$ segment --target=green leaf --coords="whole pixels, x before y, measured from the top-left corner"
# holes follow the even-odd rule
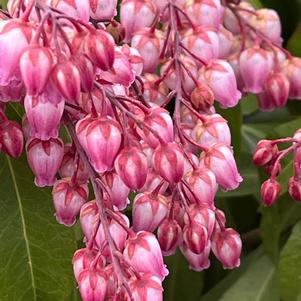
[[[288,41],[287,47],[289,51],[291,51],[293,55],[300,56],[301,56],[301,45],[300,41],[301,37],[301,24],[300,22],[295,31]]]
[[[280,292],[282,297],[284,301],[296,301],[301,300],[301,243],[301,220],[299,223],[295,225],[291,235],[283,249],[281,253],[277,274]]]
[[[1,239],[0,250],[0,301],[63,301],[76,300],[75,284],[73,278],[71,261],[73,253],[77,247],[73,229],[68,229],[57,224],[53,215],[53,211],[50,189],[40,189],[34,186],[33,177],[28,167],[24,157],[18,160],[13,160],[1,154],[0,159],[0,181],[1,185],[0,196],[0,235]]]
[[[201,301],[232,301],[236,300],[251,301],[280,301],[279,294],[276,288],[275,277],[275,267],[269,258],[265,255],[261,253],[261,255],[256,257],[247,265],[247,269],[242,266],[242,274],[238,271],[234,271],[226,278],[214,289],[201,299]],[[232,276],[236,274],[236,277]]]
[[[181,301],[185,300],[194,301],[198,301],[201,295],[203,287],[203,273],[194,271],[189,269],[188,263],[182,254],[178,251],[174,256],[165,257],[165,261],[168,267],[170,273],[168,277],[164,280],[164,301]]]

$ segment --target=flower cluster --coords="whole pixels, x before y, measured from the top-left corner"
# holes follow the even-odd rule
[[[231,145],[231,134],[226,120],[214,110],[214,100],[223,108],[235,107],[244,92],[258,93],[260,107],[267,110],[285,105],[288,97],[301,98],[300,72],[301,64],[281,47],[281,32],[279,18],[274,11],[266,9],[255,10],[248,2],[207,0],[122,0],[120,6],[120,23],[115,20],[117,0],[8,0],[8,12],[0,14],[0,102],[1,106],[0,133],[1,150],[14,158],[21,156],[25,137],[27,160],[35,176],[35,184],[40,187],[53,186],[53,200],[57,221],[66,226],[73,226],[78,216],[84,236],[85,248],[78,250],[73,257],[74,272],[83,301],[104,300],[162,300],[162,282],[168,274],[162,256],[173,255],[178,247],[193,270],[200,271],[209,267],[209,257],[211,250],[226,269],[236,268],[240,264],[241,242],[238,232],[227,227],[225,214],[215,206],[214,199],[219,186],[223,191],[236,189],[242,180],[237,168]],[[254,158],[255,164],[272,166],[270,181],[263,190],[265,195],[278,194],[274,190],[277,167],[285,152],[278,152],[276,143],[262,142]],[[14,121],[7,120],[4,107],[10,102],[19,102],[25,109],[22,128]],[[136,196],[132,202],[132,225],[123,211],[130,205],[129,195],[134,192]],[[69,139],[62,140],[59,136],[61,126],[69,132]],[[89,182],[93,187],[95,199],[89,201]],[[172,109],[165,109],[168,104],[173,104]]]
[[[301,167],[300,163],[301,157],[301,131],[300,129],[295,132],[294,136],[275,140],[263,140],[259,142],[253,156],[253,163],[258,166],[263,167],[265,171],[270,177],[261,185],[261,193],[263,204],[266,206],[270,206],[279,198],[281,191],[281,186],[277,179],[282,170],[281,165],[281,160],[293,153],[293,176],[289,179],[288,186],[288,191],[293,200],[300,202],[301,200]],[[286,148],[279,150],[278,145],[284,143],[291,145]]]

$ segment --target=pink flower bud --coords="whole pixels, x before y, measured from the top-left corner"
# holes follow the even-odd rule
[[[264,85],[268,77],[270,70],[268,54],[265,50],[256,46],[245,50],[241,54],[239,60],[240,70],[244,83],[244,91],[254,93],[262,93]]]
[[[186,225],[189,225],[191,221],[191,223],[197,223],[205,227],[207,231],[208,237],[209,238],[210,238],[213,232],[216,222],[215,212],[207,205],[200,205],[194,204],[189,206],[184,216],[184,221]]]
[[[267,180],[261,185],[261,197],[264,205],[266,206],[270,206],[278,199],[280,192],[281,188],[279,183],[274,179],[271,178]]]
[[[295,57],[291,59],[286,61],[283,67],[283,72],[289,81],[290,86],[289,93],[289,97],[293,99],[301,99],[301,58],[299,58]]]
[[[136,76],[140,76],[141,75],[143,70],[143,66],[144,60],[137,49],[132,47],[130,47],[126,44],[124,44],[120,49],[122,53],[126,55],[133,71]]]
[[[300,178],[291,177],[289,180],[288,185],[288,189],[289,193],[293,200],[300,202],[301,200],[301,182]]]
[[[221,5],[220,0],[208,0],[204,1],[186,1],[184,5],[184,9],[195,25],[205,25],[212,26],[217,28],[220,25],[223,9]]]
[[[128,43],[131,39],[133,34],[134,33],[144,27],[150,26],[155,18],[157,11],[156,7],[151,0],[122,0],[120,8],[120,16],[121,24],[125,30],[125,37],[124,41]]]
[[[215,232],[211,242],[212,244],[212,250],[214,254],[217,258],[223,265],[223,269],[232,269],[238,267],[240,264],[240,258],[242,243],[239,235],[236,231],[231,228],[228,228],[221,231]]]
[[[181,180],[184,173],[184,158],[183,153],[178,144],[174,143],[167,143],[166,145],[162,145],[157,147],[154,153],[153,158],[153,166],[156,172],[164,179],[170,183],[177,183]]]
[[[108,225],[110,234],[116,246],[117,250],[122,251],[124,248],[125,242],[127,238],[128,234],[126,230],[123,228],[129,228],[129,220],[126,215],[123,214],[117,211],[113,213],[115,219],[110,219]],[[107,256],[111,256],[110,251],[108,247],[107,246],[108,242],[104,231],[102,223],[100,223],[95,239],[96,244],[100,250],[104,250],[103,253]],[[104,248],[107,247],[107,249]]]
[[[0,64],[0,86],[5,86],[9,84],[15,77],[19,77],[19,58],[23,51],[28,45],[32,37],[33,29],[32,24],[22,21],[18,19],[12,19],[5,21],[1,21],[0,28],[0,57],[6,59],[1,59]],[[9,47],[9,45],[13,45],[13,47]]]
[[[96,203],[96,201],[91,201],[86,203],[81,207],[80,214],[80,220],[81,228],[83,232],[85,237],[85,241],[87,242],[91,239],[92,235],[94,232],[98,222],[99,218],[98,207]]]
[[[169,112],[162,108],[157,107],[152,109],[148,115],[146,115],[143,121],[154,131],[155,131],[160,138],[166,143],[171,142],[174,140],[173,122]],[[151,147],[156,148],[160,143],[157,137],[148,129],[144,127],[143,129],[137,128],[137,132],[142,139]]]
[[[61,94],[64,98],[72,103],[76,103],[80,95],[80,88],[81,84],[80,73],[76,66],[70,61],[65,61],[65,62],[57,64],[53,69],[51,74],[53,83],[56,88]]]
[[[80,74],[81,86],[81,90],[84,92],[89,92],[91,91],[93,87],[93,83],[95,75],[95,69],[92,62],[85,54],[81,53],[71,58],[72,61],[77,68]]]
[[[0,82],[0,100],[1,103],[12,102],[19,102],[25,95],[25,88],[22,81],[18,78],[17,77],[13,77],[8,83],[8,84],[3,85],[2,86]],[[0,80],[1,82],[1,73],[0,74]],[[1,72],[1,68],[0,71]]]
[[[132,190],[137,190],[143,187],[144,183],[145,185],[148,169],[147,158],[143,152],[137,147],[125,147],[119,154],[116,158],[114,163],[115,169],[117,173],[125,184]]]
[[[183,254],[189,263],[189,268],[195,271],[202,271],[208,268],[209,268],[210,264],[209,256],[210,252],[210,246],[211,248],[210,240],[208,240],[205,247],[203,252],[200,254],[196,254],[189,249],[185,244],[180,248]]]
[[[138,272],[142,272],[147,273],[149,272],[154,274],[162,280],[168,275],[168,271],[165,266],[163,260],[161,250],[158,242],[155,236],[151,233],[143,231],[141,231],[136,234],[132,236],[127,240],[123,254],[125,258]]]
[[[210,146],[215,143],[223,143],[230,146],[231,144],[231,133],[226,120],[218,114],[213,114],[211,115],[204,115],[204,121],[200,120],[199,119],[192,132],[192,136],[195,141],[202,145]]]
[[[180,226],[177,222],[177,221],[173,219],[167,218],[160,224],[157,231],[157,235],[163,255],[166,256],[174,255],[178,246],[179,246],[182,241],[182,230]]]
[[[268,99],[269,99],[273,102],[276,107],[284,107],[286,104],[289,96],[289,92],[290,84],[288,80],[282,73],[278,72],[279,73],[272,73],[267,80],[266,84],[265,85],[265,91],[267,95]]]
[[[211,90],[209,86],[203,83],[199,83],[196,87],[192,92],[190,96],[191,103],[194,108],[199,111],[208,112],[213,105],[214,101],[214,94],[212,90]]]
[[[90,0],[90,14],[93,19],[101,21],[108,21],[112,19],[117,13],[116,7],[118,1],[116,0],[108,0],[110,1],[104,0]]]
[[[121,143],[121,132],[118,122],[110,118],[105,118],[100,116],[90,123],[89,122],[89,117],[88,116],[84,119],[79,121],[76,125],[76,132],[78,137],[81,144],[85,150],[93,166],[97,172],[101,173],[106,171],[112,167],[115,158],[119,150]],[[84,121],[88,121],[87,123]]]
[[[195,55],[205,62],[209,62],[209,61],[218,57],[219,53],[219,39],[215,29],[210,27],[202,26],[197,26],[199,27],[189,29],[184,33],[182,41],[183,45],[191,51]],[[202,65],[200,62],[196,61],[199,66]]]
[[[90,268],[90,269],[85,270],[80,273],[78,281],[80,293],[83,300],[84,301],[104,301],[105,299],[106,292],[107,286],[107,279],[108,281],[107,275],[103,272],[94,268]]]
[[[183,230],[183,239],[185,244],[193,253],[198,254],[202,253],[204,251],[208,237],[207,229],[202,225],[199,223],[192,222],[192,223],[185,225],[184,229]]]
[[[24,139],[23,133],[20,125],[16,122],[7,120],[8,121],[4,121],[4,123],[0,124],[0,149],[11,157],[16,158],[20,157],[23,151]]]
[[[53,60],[51,52],[48,48],[37,45],[31,45],[24,49],[20,57],[19,63],[20,65],[20,70],[23,81],[27,90],[27,95],[36,95],[41,93],[46,85],[52,68]]]
[[[278,151],[278,149],[277,144],[273,144],[272,141],[268,140],[260,140],[258,144],[256,149],[253,155],[253,163],[258,166],[263,166],[267,164],[277,155]]]
[[[162,183],[163,179],[152,170],[149,170],[146,181],[145,185],[138,191],[141,192],[147,192],[155,190],[158,186],[159,185]],[[160,194],[164,194],[166,191],[169,185],[166,181],[161,187],[159,191]]]
[[[222,108],[234,107],[238,102],[241,97],[241,93],[237,89],[237,85],[235,75],[233,70],[230,64],[225,61],[221,60],[212,60],[208,65],[201,68],[200,73],[201,78],[207,83],[214,93],[216,99],[220,104]]]
[[[90,32],[85,41],[84,47],[85,51],[95,66],[105,71],[109,70],[113,66],[115,53],[114,54],[114,49],[115,43],[113,37],[108,33],[102,29],[97,29],[96,31]]]
[[[157,195],[153,193],[146,193],[142,194],[138,194],[134,200],[132,213],[133,217],[133,227],[134,231],[139,231],[143,230],[151,232],[155,230],[165,217],[168,212],[168,202],[167,198],[162,195]]]
[[[79,213],[82,206],[87,200],[89,191],[87,184],[82,184],[80,185],[72,183],[69,179],[64,179],[57,181],[54,185],[52,192],[53,199],[54,205],[56,212],[56,218],[59,223],[69,227],[74,225],[76,221],[76,217]]]
[[[137,279],[134,277],[129,280],[129,284],[131,291],[133,299],[133,300],[138,301],[145,301],[149,300],[154,301],[163,301],[163,290],[160,278],[159,278],[151,273],[146,273],[141,276],[141,277]]]
[[[28,141],[26,146],[27,158],[29,164],[32,170],[35,175],[35,184],[40,187],[48,186],[52,186],[55,181],[55,176],[62,162],[64,145],[61,139],[57,138],[51,138],[51,139],[44,141],[37,139],[32,139]]]
[[[214,203],[214,200],[217,189],[217,185],[216,180],[214,173],[206,168],[200,168],[190,172],[185,175],[185,179],[189,187],[189,190],[184,184],[183,186],[186,194],[190,202],[201,204],[207,204],[211,207]]]
[[[57,95],[56,91],[49,89],[37,96],[31,96],[27,95],[24,100],[24,105],[31,131],[31,137],[38,138],[44,140],[57,137],[60,124],[61,118],[63,114],[65,101],[61,96]]]
[[[215,174],[216,180],[221,187],[224,191],[236,189],[243,180],[238,171],[231,147],[221,144],[214,144],[208,151],[203,153],[201,159],[201,163],[202,163]]]
[[[127,207],[128,203],[129,203],[128,198],[130,192],[130,188],[124,184],[124,183],[118,174],[112,172],[108,172],[104,174],[104,180],[106,184],[106,187],[108,191],[110,200],[111,200],[112,204],[118,208],[118,210],[123,210]]]
[[[136,48],[139,52],[144,60],[143,67],[143,72],[155,72],[159,61],[159,57],[165,40],[164,34],[160,30],[149,28],[143,28],[135,33],[132,39],[131,43],[132,47]]]
[[[93,262],[97,255],[98,251],[94,249],[88,250],[90,249],[85,248],[81,249],[80,249],[75,252],[72,260],[74,275],[77,282],[79,280],[79,276],[81,272],[89,268]],[[101,268],[105,266],[105,258],[102,256],[98,256],[98,261],[97,265]]]

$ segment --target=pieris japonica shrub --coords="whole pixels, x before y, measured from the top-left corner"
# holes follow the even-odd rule
[[[14,158],[19,158],[25,148],[28,163],[35,177],[34,182],[37,187],[51,186],[56,221],[70,228],[79,220],[83,235],[84,247],[76,251],[72,259],[74,274],[83,301],[121,300],[148,301],[163,300],[162,283],[169,273],[163,257],[174,255],[177,249],[184,255],[190,268],[198,272],[209,268],[212,254],[219,260],[224,269],[234,269],[240,265],[242,242],[238,231],[227,226],[227,215],[215,205],[215,196],[219,189],[225,193],[238,188],[243,180],[238,170],[231,142],[231,133],[226,119],[215,111],[218,106],[225,109],[237,106],[244,94],[257,94],[260,110],[268,111],[285,106],[289,98],[301,99],[301,59],[294,57],[282,47],[281,26],[277,13],[270,9],[255,9],[248,1],[220,0],[122,0],[118,5],[117,0],[9,0],[7,10],[0,13],[0,139],[1,151]],[[277,178],[281,173],[281,160],[293,152],[294,172],[288,184],[288,192],[294,200],[301,201],[301,134],[300,129],[291,137],[260,141],[254,154],[253,163],[264,168],[269,177],[261,186],[263,204],[269,206],[276,202],[281,190]],[[6,109],[10,102],[17,102],[24,108],[23,125],[7,118]],[[66,128],[69,137],[59,136],[60,128]],[[280,143],[289,143],[288,148],[277,148]],[[124,214],[131,207],[131,215]]]

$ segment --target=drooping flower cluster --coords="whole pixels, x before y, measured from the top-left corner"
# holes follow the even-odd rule
[[[235,107],[244,92],[258,93],[262,110],[283,106],[289,96],[296,98],[301,97],[301,88],[299,84],[300,62],[281,48],[280,25],[278,16],[273,10],[256,10],[245,1],[237,5],[232,1],[208,0],[166,1],[144,0],[122,0],[120,7],[120,23],[113,19],[117,12],[117,0],[57,0],[8,0],[8,14],[0,14],[0,102],[1,106],[0,133],[1,150],[13,157],[21,156],[25,137],[27,160],[35,176],[35,184],[40,187],[53,186],[53,200],[57,222],[72,227],[78,216],[84,235],[85,248],[78,250],[73,257],[74,272],[83,301],[119,300],[152,301],[162,300],[162,282],[168,274],[161,255],[170,256],[179,248],[193,270],[200,271],[210,266],[209,255],[211,250],[227,270],[234,268],[240,264],[241,242],[239,235],[234,229],[226,228],[226,218],[223,212],[216,208],[214,201],[218,187],[224,191],[236,189],[242,180],[237,168],[231,145],[231,134],[226,120],[214,111],[214,100],[223,108]],[[253,161],[260,165],[279,163],[277,144],[264,142]],[[23,129],[5,116],[5,105],[13,100],[24,107]],[[263,190],[270,195],[274,192],[276,169],[272,168],[270,181]],[[133,191],[136,195],[132,203],[132,225],[123,211],[130,203],[129,196]],[[58,136],[62,125],[67,129],[71,139],[63,140]],[[88,182],[93,186],[95,200],[89,200]],[[175,108],[169,111],[165,107],[172,102]]]

